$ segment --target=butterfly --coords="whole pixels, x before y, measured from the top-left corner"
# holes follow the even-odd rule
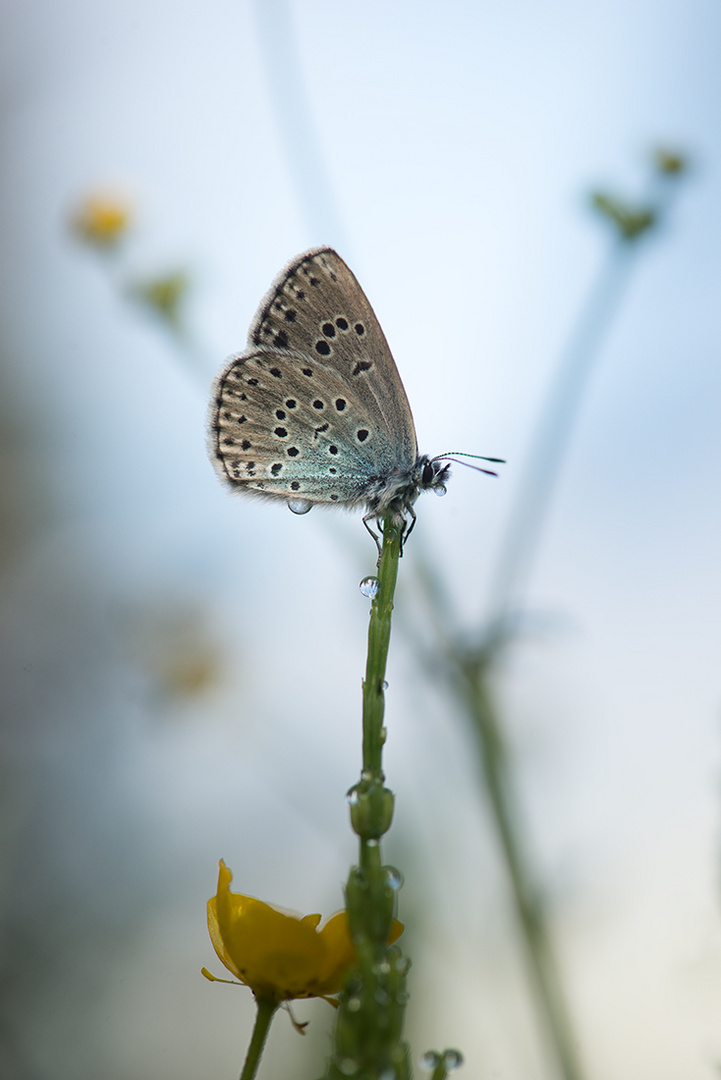
[[[212,387],[209,450],[218,475],[230,488],[261,499],[284,500],[295,513],[305,513],[315,505],[365,507],[364,523],[378,542],[370,523],[391,514],[407,538],[415,523],[414,504],[421,491],[430,490],[443,495],[451,467],[443,455],[433,458],[418,453],[415,428],[407,396],[382,329],[358,281],[341,257],[331,247],[318,247],[295,257],[275,280],[252,321],[246,351],[231,356]]]

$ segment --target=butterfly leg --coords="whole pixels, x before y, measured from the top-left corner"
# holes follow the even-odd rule
[[[376,514],[371,512],[363,516],[362,520],[364,525],[371,536],[375,541],[378,552],[378,563],[380,563],[381,553],[382,555],[381,539],[378,533],[371,526],[370,522],[377,520]]]
[[[412,506],[409,505],[405,507],[411,519],[409,526],[405,518],[404,517],[401,536],[400,547],[400,555],[402,558],[404,545],[406,541],[411,534],[416,524],[417,516]]]
[[[381,535],[383,530],[379,523],[379,532],[375,532],[370,523],[379,520],[376,514],[372,513],[367,513],[362,519],[364,525],[369,533],[375,541],[379,557],[378,562],[380,562],[382,551]],[[416,523],[417,517],[412,507],[408,506],[406,509],[411,519],[410,526],[404,516],[402,519],[402,526],[399,555],[402,557],[405,542],[410,535]]]

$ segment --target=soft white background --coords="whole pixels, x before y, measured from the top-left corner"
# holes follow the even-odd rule
[[[457,467],[446,499],[423,498],[415,540],[437,558],[469,626],[477,625],[534,418],[566,337],[607,249],[605,229],[587,210],[588,191],[601,185],[633,197],[643,192],[648,151],[660,143],[688,151],[694,166],[666,228],[649,243],[602,354],[564,468],[526,602],[537,618],[498,676],[533,846],[548,893],[582,1054],[591,1080],[705,1080],[721,1068],[721,927],[719,921],[719,632],[721,628],[719,362],[721,11],[709,0],[419,2],[100,0],[3,0],[0,57],[2,544],[3,721],[2,810],[3,1076],[224,1078],[238,1073],[252,1016],[250,993],[204,982],[197,969],[215,965],[203,920],[220,855],[234,871],[236,888],[300,911],[335,911],[354,848],[342,796],[359,772],[359,693],[368,605],[356,587],[375,555],[359,520],[237,501],[222,491],[204,454],[207,386],[226,354],[241,348],[257,303],[284,262],[308,246],[329,241],[352,263],[382,322],[410,396],[422,451],[458,449],[507,457],[500,482]],[[404,868],[405,946],[415,959],[408,1030],[416,1057],[429,1046],[462,1048],[469,1080],[532,1080],[553,1075],[540,1046],[468,739],[449,703],[425,682],[398,624],[389,676],[387,771],[399,805],[387,856]],[[194,282],[188,313],[197,345],[196,367],[120,293],[118,273],[70,237],[66,221],[83,194],[109,184],[131,194],[138,214],[127,260],[140,275],[186,266]],[[329,1009],[318,1002],[297,1009],[314,1022],[304,1043],[278,1018],[263,1075],[320,1074]],[[202,692],[180,695],[167,667],[208,654],[214,674]],[[306,94],[280,115],[275,104],[292,84],[294,56]]]

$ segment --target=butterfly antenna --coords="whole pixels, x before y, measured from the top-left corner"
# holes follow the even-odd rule
[[[460,457],[472,458],[478,460],[483,460],[492,463],[504,464],[506,460],[493,457],[489,457],[461,452],[452,451],[435,456],[431,461],[442,460],[446,460],[463,465],[490,476],[498,476],[497,472],[473,465],[466,461],[459,460]]]

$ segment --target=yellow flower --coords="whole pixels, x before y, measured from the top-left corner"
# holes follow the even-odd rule
[[[116,196],[99,194],[89,196],[81,203],[71,220],[71,228],[83,240],[105,248],[113,247],[127,230],[130,218],[130,208],[127,202]]]
[[[339,993],[346,976],[356,959],[356,950],[349,934],[346,911],[336,913],[318,930],[321,916],[317,914],[303,916],[292,912],[285,912],[254,898],[230,892],[231,873],[220,860],[217,894],[208,901],[207,910],[209,933],[217,955],[226,968],[253,991],[256,997],[278,1003],[298,998],[323,997]],[[394,920],[390,941],[395,941],[402,931],[403,925]],[[203,975],[217,982],[211,974],[203,969]]]

